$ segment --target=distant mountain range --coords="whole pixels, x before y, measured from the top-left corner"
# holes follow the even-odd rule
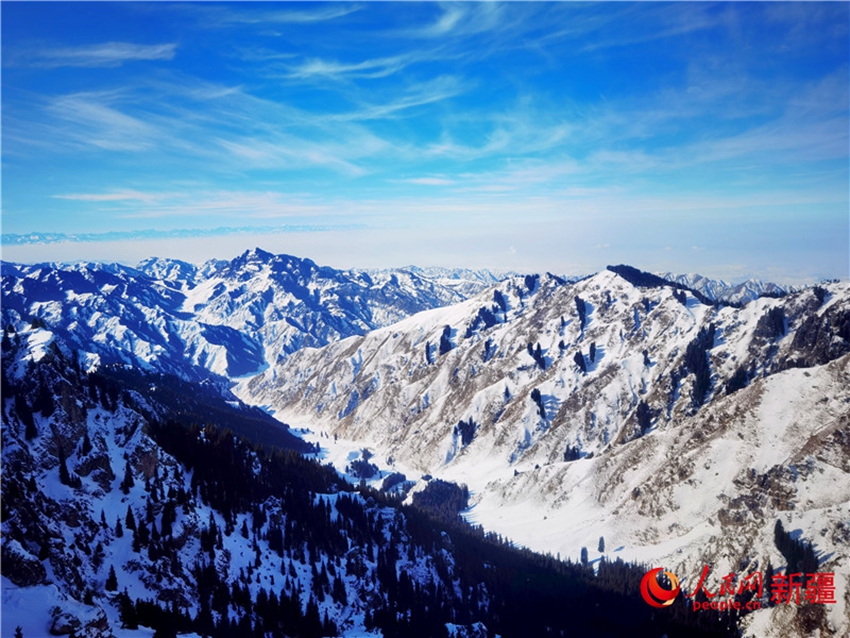
[[[133,268],[115,264],[88,263],[23,265],[4,263],[2,267],[3,325],[16,325],[38,319],[69,344],[73,344],[88,366],[119,361],[195,379],[210,373],[230,378],[256,373],[302,347],[318,347],[392,323],[417,312],[458,302],[492,284],[498,278],[486,271],[404,269],[377,271],[354,270],[340,271],[287,255],[274,255],[255,248],[230,261],[212,260],[199,267],[174,259],[149,258]]]
[[[773,297],[782,296],[795,290],[795,288],[780,286],[776,284],[751,278],[739,284],[731,284],[721,280],[711,279],[698,274],[678,275],[668,272],[658,274],[664,279],[684,285],[703,294],[710,299],[724,303],[739,304],[744,304],[761,297]]]

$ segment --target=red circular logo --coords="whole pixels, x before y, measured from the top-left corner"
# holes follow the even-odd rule
[[[677,577],[671,572],[662,570],[664,568],[655,568],[646,573],[641,582],[640,589],[643,599],[650,605],[657,608],[663,608],[672,604],[675,598],[680,593],[680,586]],[[660,572],[665,574],[670,581],[671,589],[667,589],[660,584],[657,579]]]

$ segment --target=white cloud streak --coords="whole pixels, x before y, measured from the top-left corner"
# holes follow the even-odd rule
[[[82,193],[53,195],[52,198],[66,200],[88,202],[107,202],[134,201],[151,202],[162,196],[131,190],[122,190],[109,193]]]
[[[318,9],[302,10],[288,10],[271,11],[264,9],[250,11],[242,10],[224,9],[220,7],[210,6],[200,8],[207,18],[206,23],[212,26],[221,27],[236,25],[301,24],[319,23],[340,18],[359,11],[361,7],[359,5],[336,3]]]
[[[121,42],[109,42],[90,46],[45,48],[20,52],[11,56],[10,65],[19,66],[29,66],[45,68],[76,67],[99,67],[104,68],[117,67],[131,61],[168,61],[174,58],[178,46],[174,43],[170,43],[150,45]]]

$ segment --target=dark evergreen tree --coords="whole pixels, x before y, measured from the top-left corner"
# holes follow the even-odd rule
[[[112,564],[104,587],[106,591],[116,591],[118,586],[117,579],[117,575]]]
[[[710,369],[708,361],[708,351],[713,347],[716,329],[715,323],[711,323],[707,328],[701,329],[693,341],[689,343],[686,349],[684,365],[689,372],[694,373],[695,377],[692,393],[692,402],[695,407],[701,406],[710,387]]]
[[[769,342],[775,341],[785,334],[785,324],[786,320],[783,306],[777,306],[768,310],[759,320],[754,331],[754,336]]]
[[[596,346],[595,342],[592,342],[590,346],[589,355],[589,359],[591,363],[595,362],[596,354]]]
[[[485,342],[483,351],[482,356],[482,361],[485,362],[489,361],[492,357],[495,351],[495,346],[492,341],[489,337]]]
[[[739,366],[731,378],[726,382],[725,389],[727,395],[746,387],[748,380],[748,369],[744,366]]]
[[[530,396],[533,402],[537,405],[538,409],[538,413],[541,418],[546,419],[546,413],[543,401],[542,396],[538,388],[534,388],[532,391]]]
[[[135,484],[130,464],[129,459],[125,461],[124,477],[120,485],[121,491],[126,495]]]
[[[471,443],[474,437],[477,425],[471,417],[468,421],[461,420],[455,427],[454,432],[455,436],[461,436],[461,444],[464,448]]]
[[[81,488],[81,479],[74,474],[70,474],[68,469],[65,455],[62,446],[58,445],[59,469],[59,479],[62,484],[74,488]]]
[[[138,629],[138,619],[136,611],[136,606],[130,597],[125,587],[125,590],[118,595],[118,601],[119,617],[122,624],[122,628],[133,630]]]
[[[37,388],[35,397],[32,408],[34,412],[41,413],[45,418],[51,416],[55,411],[55,404],[52,386],[43,379],[41,379]]]
[[[586,323],[586,318],[587,314],[586,305],[585,301],[578,296],[575,296],[574,300],[576,305],[577,312],[579,317],[580,325],[580,329],[583,333]]]
[[[565,462],[577,460],[580,458],[580,450],[578,446],[567,445],[565,452],[563,457]]]
[[[446,325],[443,330],[440,340],[439,349],[439,354],[443,355],[447,353],[452,349],[451,338],[451,325]]]
[[[581,564],[586,566],[589,562],[588,551],[586,547],[582,547],[581,550],[580,558]]]
[[[643,400],[638,403],[636,413],[639,429],[641,435],[645,434],[647,430],[651,427],[651,422],[653,417],[652,412],[648,404]]]
[[[794,539],[783,527],[781,520],[777,519],[774,529],[774,538],[776,546],[787,562],[786,574],[799,572],[804,573],[816,573],[819,562],[811,544],[801,539]]]
[[[134,515],[132,509],[130,505],[128,505],[125,522],[127,529],[134,531],[136,530],[136,524]]]
[[[34,422],[34,418],[32,410],[27,402],[25,397],[19,392],[15,394],[15,411],[21,421],[25,426],[25,438],[30,441],[38,436],[38,432]]]
[[[494,296],[494,301],[500,309],[502,313],[507,313],[507,302],[503,294],[498,290],[494,290],[493,298]]]
[[[87,456],[91,452],[92,448],[92,445],[87,428],[84,435],[83,442],[81,452],[83,456]]]
[[[574,361],[579,369],[584,373],[588,371],[581,351],[578,351],[574,356]]]
[[[545,359],[542,352],[542,348],[538,342],[533,354],[535,361],[542,371],[546,369],[546,364]]]
[[[601,553],[605,551],[605,546],[604,537],[600,536],[598,547],[598,551]]]

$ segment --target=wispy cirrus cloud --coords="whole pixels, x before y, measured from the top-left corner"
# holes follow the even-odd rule
[[[208,25],[221,27],[230,25],[285,24],[305,24],[316,23],[338,19],[361,10],[360,5],[352,4],[335,3],[317,8],[299,9],[267,10],[262,3],[259,9],[250,10],[242,8],[237,9],[212,6],[200,7]],[[190,5],[187,9],[194,12],[199,9]]]
[[[470,85],[453,76],[443,75],[396,92],[392,98],[377,104],[364,102],[359,103],[354,108],[347,111],[327,116],[329,121],[356,121],[390,119],[397,117],[400,113],[414,108],[441,102],[460,95],[471,89]]]
[[[656,11],[641,12],[640,22],[646,25],[640,32],[612,35],[603,34],[598,41],[589,43],[582,47],[583,52],[604,49],[625,47],[684,35],[699,31],[716,28],[726,23],[729,18],[725,11],[718,12],[711,7],[694,3],[661,5]]]
[[[411,178],[404,180],[407,183],[418,185],[435,186],[446,186],[453,185],[457,182],[455,180],[442,177],[420,177],[418,178]]]
[[[345,63],[315,58],[307,60],[299,65],[291,67],[287,76],[292,79],[307,79],[334,80],[348,78],[360,78],[373,79],[386,77],[402,70],[412,61],[411,56],[395,56],[391,57],[371,59],[353,63]]]
[[[98,67],[103,68],[118,67],[128,62],[137,61],[168,61],[174,58],[177,48],[177,43],[155,44],[151,45],[122,42],[109,42],[101,44],[75,47],[50,47],[25,49],[8,56],[5,62],[8,66],[28,66],[44,68],[77,67]]]
[[[108,193],[79,193],[52,195],[51,198],[74,201],[89,202],[108,202],[131,201],[138,201],[147,202],[154,201],[163,196],[132,190],[121,190]]]
[[[303,223],[320,218],[328,219],[336,214],[334,208],[303,194],[277,191],[227,190],[200,185],[187,185],[187,189],[180,191],[142,190],[115,188],[102,192],[59,194],[51,195],[51,198],[77,202],[82,208],[108,214],[114,218],[127,220],[146,219],[168,219],[178,223],[189,223],[196,225],[202,220],[213,223],[218,219],[225,220],[237,216],[246,220],[280,220],[292,223]]]
[[[138,151],[152,148],[161,135],[156,126],[145,120],[125,113],[117,105],[124,97],[121,92],[88,92],[60,96],[52,99],[45,109],[56,119],[66,124],[66,139],[74,141],[81,145],[91,145],[105,150],[126,151]]]
[[[451,37],[472,35],[512,25],[507,19],[507,10],[505,6],[497,3],[460,3],[449,2],[439,4],[442,12],[433,22],[418,28],[401,31],[397,35],[410,38],[435,39]]]

